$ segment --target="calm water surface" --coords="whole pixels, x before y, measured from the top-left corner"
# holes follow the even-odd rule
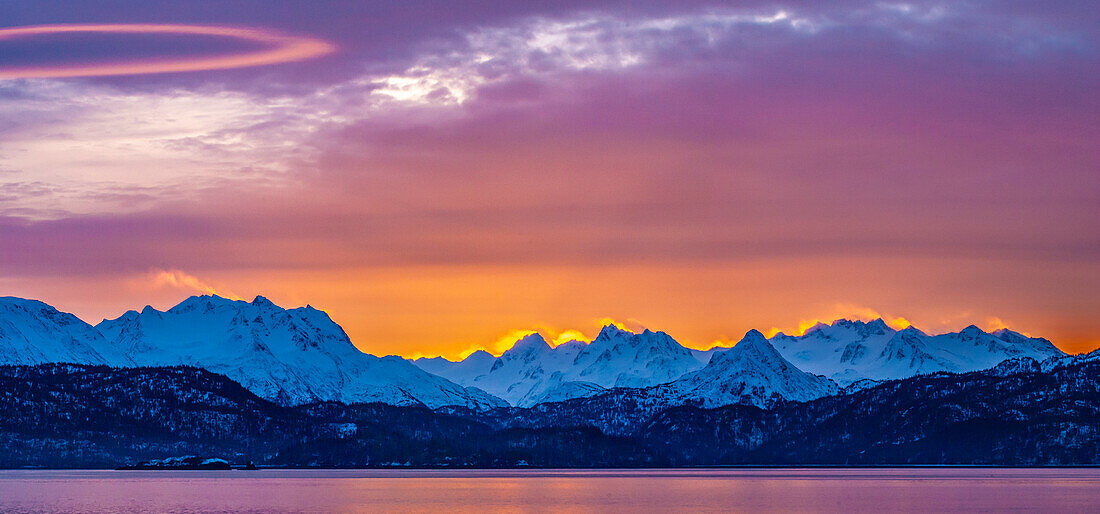
[[[400,470],[295,470],[158,472],[154,471],[0,471],[0,512],[210,512],[357,512],[367,511],[457,512],[561,511],[584,512],[729,512],[843,511],[848,512],[921,511],[1016,511],[1087,512],[1100,510],[1100,469],[766,469],[618,470],[458,470],[436,471]]]

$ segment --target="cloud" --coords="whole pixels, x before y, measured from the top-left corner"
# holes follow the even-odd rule
[[[638,285],[642,274],[606,279],[612,271],[644,265],[646,276],[677,276],[689,268],[708,277],[663,306],[673,311],[695,300],[718,319],[758,301],[773,310],[750,318],[769,322],[806,313],[808,321],[855,315],[830,308],[834,298],[857,298],[926,321],[967,306],[1044,328],[1020,313],[1044,303],[1082,311],[1049,326],[1087,326],[1085,314],[1096,311],[1096,267],[1100,259],[1097,91],[1100,87],[1095,16],[1087,3],[791,2],[637,5],[585,1],[464,3],[432,17],[418,1],[383,9],[352,2],[322,2],[279,7],[248,1],[185,10],[107,0],[63,8],[45,1],[0,3],[0,19],[17,25],[71,19],[264,25],[335,41],[341,53],[295,64],[210,73],[70,80],[24,80],[0,82],[0,166],[8,169],[0,186],[0,268],[7,277],[137,275],[152,267],[187,270],[203,277],[250,276],[267,284],[293,270],[339,275],[350,269],[441,271],[435,281],[472,269],[538,274],[587,269],[596,277],[573,288],[608,288],[585,311],[553,319],[532,308],[506,325],[537,328],[537,319],[595,335],[588,322],[617,296],[639,296],[639,310],[614,310],[666,325],[661,310],[644,310],[651,291]],[[424,318],[402,323],[435,327],[430,315],[481,290],[469,284],[418,306]],[[727,328],[699,319],[677,326],[695,341],[712,341]],[[759,262],[783,273],[764,283],[746,282]],[[491,342],[502,326],[454,339]],[[1037,295],[1015,300],[1022,283]],[[881,267],[873,282],[862,273],[874,265]],[[342,301],[371,289],[366,281]],[[800,296],[799,307],[788,306],[783,296]]]
[[[244,93],[177,90],[127,92],[111,87],[48,81],[29,81],[10,87],[28,93],[6,102],[0,123],[11,120],[0,143],[0,154],[5,160],[5,179],[15,183],[17,178],[34,177],[34,182],[52,185],[53,194],[5,194],[5,210],[20,208],[31,219],[57,219],[57,207],[63,206],[64,217],[141,212],[200,196],[213,187],[256,190],[295,184],[287,175],[301,168],[301,163],[315,158],[312,147],[301,143],[325,118],[327,111],[308,101],[279,97],[260,97]],[[136,192],[157,197],[157,202],[134,201]],[[15,188],[5,187],[4,194]]]
[[[216,295],[235,300],[243,299],[229,291],[218,289],[195,276],[179,270],[166,270],[162,269],[152,271],[147,275],[146,282],[152,289],[172,288],[197,293],[201,295]]]

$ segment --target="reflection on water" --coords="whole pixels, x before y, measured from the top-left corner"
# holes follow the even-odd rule
[[[108,471],[0,471],[0,511],[190,512],[195,511],[251,512],[296,511],[337,512],[362,511],[485,512],[542,510],[619,512],[656,511],[932,511],[1031,510],[1081,512],[1094,509],[1100,499],[1100,469],[998,469],[976,468],[841,469],[737,469],[645,470],[280,470],[208,472]]]

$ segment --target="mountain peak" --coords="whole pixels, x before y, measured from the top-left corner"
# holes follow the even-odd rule
[[[25,307],[29,306],[42,307],[47,307],[53,309],[53,307],[38,300],[21,298],[12,296],[4,296],[0,298],[0,304],[17,305]]]
[[[587,345],[587,343],[583,341],[575,339],[570,340],[560,344],[555,347],[556,350],[567,351],[573,350],[578,351],[583,350]]]
[[[616,337],[620,337],[626,335],[634,335],[634,333],[612,324],[608,324],[603,327],[596,339],[608,339]]]
[[[805,331],[803,335],[811,335],[812,333],[819,332],[825,329],[830,328],[830,325],[824,323],[819,321],[814,325],[810,328]],[[838,321],[843,321],[844,320],[833,321],[835,325]]]
[[[873,329],[886,330],[890,328],[887,324],[884,319],[878,318],[866,323],[866,326]]]
[[[833,321],[829,328],[837,328],[850,330],[862,336],[880,335],[892,330],[882,318],[878,318],[867,322],[860,320],[851,320],[844,318]]]
[[[265,297],[258,294],[250,304],[258,307],[269,308],[278,308],[278,306]]]
[[[1018,332],[1006,328],[1002,328],[989,333],[1001,340],[1011,343],[1024,343],[1032,340],[1045,341],[1045,339],[1039,338],[1033,338]]]
[[[675,396],[709,407],[735,403],[746,403],[766,407],[778,401],[785,400],[805,401],[836,393],[836,385],[828,379],[804,372],[786,360],[758,330],[750,330],[733,348],[715,354],[705,367],[662,387]]]
[[[914,326],[911,325],[897,332],[900,334],[911,335],[927,336],[927,334]]]
[[[535,352],[540,352],[552,349],[540,333],[535,332],[522,337],[518,340],[514,344],[505,354],[525,354]]]
[[[127,321],[136,319],[140,316],[139,312],[131,309],[125,312],[116,319],[119,321]]]
[[[747,341],[753,343],[761,341],[767,342],[767,338],[759,331],[755,329],[749,330],[737,344],[741,344]]]
[[[125,361],[104,338],[98,330],[70,313],[61,311],[41,301],[14,297],[0,297],[0,364],[28,365],[55,362],[102,365],[112,365],[118,360]]]
[[[959,332],[959,335],[969,338],[974,338],[986,333],[975,325],[971,324]]]
[[[220,305],[231,303],[232,301],[214,294],[209,295],[196,295],[186,298],[178,304],[169,309],[165,313],[174,313],[185,312],[199,309],[208,310]]]
[[[731,348],[722,352],[717,353],[708,365],[719,365],[726,361],[737,361],[747,359],[754,361],[767,362],[783,359],[770,342],[758,330],[752,329],[747,332],[744,337]]]
[[[487,359],[493,360],[497,358],[487,351],[482,349],[480,349],[475,351],[462,360],[466,360]],[[454,362],[460,362],[459,360]]]

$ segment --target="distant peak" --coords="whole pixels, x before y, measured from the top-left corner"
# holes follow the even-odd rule
[[[738,344],[742,342],[749,341],[767,341],[767,338],[759,331],[755,329],[751,329],[746,333]]]
[[[774,348],[760,331],[753,329],[747,332],[743,338],[730,349],[719,353],[710,361],[716,365],[720,365],[725,362],[732,362],[746,359],[760,362],[778,360],[782,359]]]
[[[587,344],[586,342],[579,340],[575,339],[571,339],[556,346],[555,349],[561,349],[565,350],[573,348],[579,349],[583,349]]]
[[[487,351],[482,349],[480,349],[475,351],[468,356],[462,360],[479,359],[495,359],[497,358]]]
[[[866,323],[866,326],[876,329],[885,330],[891,329],[890,328],[883,318],[878,318]]]
[[[186,298],[178,304],[168,310],[170,312],[176,312],[193,309],[199,307],[207,308],[218,305],[227,303],[231,301],[214,294],[209,295],[197,295]]]
[[[1003,328],[990,332],[990,334],[1002,340],[1013,342],[1031,339],[1030,337],[1021,333],[1006,328]]]
[[[130,309],[132,310],[128,310],[118,317],[114,319],[104,319],[99,323],[114,322],[132,322],[140,317],[140,313],[138,311]]]
[[[616,326],[612,324],[608,324],[603,327],[596,339],[606,339],[626,335],[634,335],[634,333]]]
[[[253,305],[258,307],[269,308],[278,308],[278,306],[265,297],[258,294],[251,303]]]
[[[1002,341],[1015,344],[1024,344],[1033,341],[1044,342],[1050,344],[1049,340],[1039,337],[1034,337],[1006,328],[1002,328],[989,333]]]
[[[4,297],[0,297],[0,303],[25,306],[37,306],[39,307],[44,306],[52,308],[52,307],[45,303],[38,300],[24,298],[11,296],[6,296]]]
[[[546,342],[542,335],[538,332],[534,332],[521,337],[516,343],[527,342],[546,343]]]
[[[971,337],[975,337],[982,334],[986,333],[974,324],[968,326],[959,332],[960,335]]]
[[[809,335],[815,332],[817,332],[831,327],[829,325],[819,321],[814,325],[805,331],[803,335]],[[843,320],[839,320],[834,322],[834,324],[838,322]]]
[[[898,331],[899,334],[927,336],[927,334],[914,326],[910,326]]]
[[[505,353],[513,353],[549,350],[550,346],[540,334],[536,332],[522,337]]]

